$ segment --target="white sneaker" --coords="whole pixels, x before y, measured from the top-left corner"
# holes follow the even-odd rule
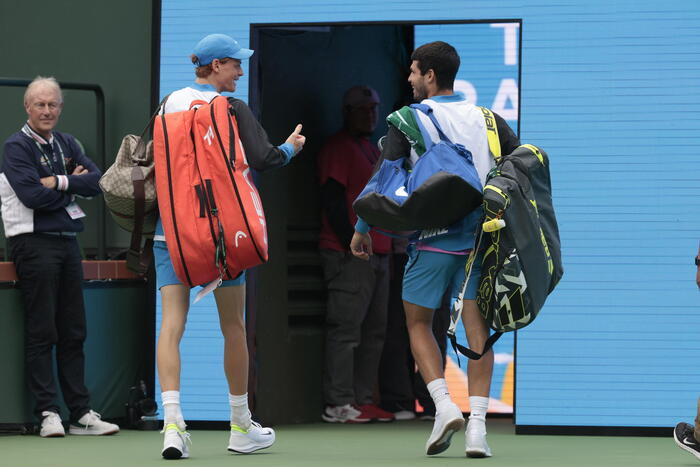
[[[371,421],[369,417],[351,404],[346,404],[341,406],[326,406],[322,415],[323,421],[330,423],[367,423]]]
[[[61,419],[58,413],[51,411],[43,411],[42,414],[43,418],[41,422],[40,435],[42,437],[65,437],[65,430],[62,423]]]
[[[261,426],[259,423],[253,421],[248,429],[245,430],[234,424],[231,424],[230,436],[228,450],[232,452],[243,453],[249,453],[270,447],[275,442],[275,433],[273,429]]]
[[[101,420],[101,415],[91,409],[90,411],[82,416],[76,424],[71,424],[69,428],[69,433],[72,435],[111,435],[119,432],[119,426],[115,424],[109,423]]]
[[[473,423],[470,419],[465,432],[466,456],[472,458],[480,458],[491,457],[492,455],[491,451],[487,443],[486,438],[485,424],[483,422],[479,423]]]
[[[433,455],[438,454],[446,450],[450,445],[452,435],[457,431],[461,431],[464,427],[464,419],[461,410],[456,404],[452,403],[436,413],[435,420],[432,432],[426,444],[426,451],[427,455]]]
[[[189,433],[181,429],[175,424],[168,424],[163,428],[164,438],[162,454],[162,457],[166,459],[172,459],[189,458],[189,449],[188,444],[191,444],[190,435]]]

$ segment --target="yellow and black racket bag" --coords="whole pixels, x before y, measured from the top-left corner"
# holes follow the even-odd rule
[[[461,293],[452,310],[452,321],[449,334],[455,348],[470,358],[477,359],[489,349],[502,333],[522,328],[532,322],[563,275],[559,233],[552,201],[548,154],[535,146],[526,144],[519,147],[510,155],[499,157],[495,168],[488,175],[483,194],[483,204],[485,216],[481,231],[477,238],[477,249],[482,255],[471,255],[467,265],[467,273],[471,270],[472,262],[481,256],[481,273],[476,300],[479,309],[486,322],[495,332],[489,339],[484,349],[478,353],[457,344],[454,331],[461,315],[462,301],[467,279]]]

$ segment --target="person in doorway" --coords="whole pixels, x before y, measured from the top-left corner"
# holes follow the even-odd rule
[[[445,379],[441,355],[432,330],[433,312],[440,304],[444,292],[451,288],[453,298],[458,294],[463,279],[467,256],[475,246],[475,233],[482,212],[478,208],[455,225],[453,229],[436,229],[437,236],[424,232],[408,247],[409,259],[404,275],[402,295],[412,353],[436,407],[436,415],[432,432],[426,444],[427,455],[439,454],[449,447],[452,435],[463,428],[464,420],[460,409],[451,399]],[[409,79],[414,97],[431,108],[437,120],[450,140],[467,148],[471,153],[482,184],[494,163],[489,151],[484,115],[480,109],[466,100],[462,93],[454,91],[454,81],[461,61],[454,47],[441,40],[423,45],[412,52]],[[489,402],[489,394],[493,365],[493,352],[489,351],[479,360],[470,360],[468,374],[471,413],[465,434],[466,454],[470,457],[489,457],[491,452],[486,440],[485,418]],[[475,263],[464,303],[462,318],[470,348],[483,348],[490,332],[479,312],[475,299],[480,268]],[[393,160],[401,158],[417,159],[425,149],[423,137],[409,141],[399,128],[400,110],[387,117],[390,124],[381,157]],[[368,224],[359,218],[351,243],[351,251],[358,258],[369,259],[374,252]],[[502,154],[510,154],[519,144],[518,139],[502,118],[495,114]],[[426,115],[418,113],[433,142],[441,141],[437,132]],[[420,134],[419,130],[412,128],[411,134]]]
[[[89,392],[85,384],[85,360],[83,347],[86,336],[86,320],[83,296],[83,279],[82,258],[76,235],[84,229],[81,219],[85,214],[75,201],[76,196],[91,197],[100,194],[98,183],[101,173],[97,166],[87,157],[73,136],[55,130],[63,108],[63,96],[57,80],[39,76],[30,83],[24,95],[24,106],[29,120],[5,142],[0,178],[0,197],[2,201],[2,216],[10,259],[14,262],[25,309],[25,359],[28,387],[35,400],[35,414],[41,420],[40,437],[63,437],[65,432],[56,403],[57,390],[54,377],[52,352],[55,347],[58,378],[64,400],[70,412],[69,434],[77,435],[105,435],[117,433],[119,426],[101,420],[101,416],[90,408]]]
[[[374,89],[364,85],[349,88],[343,96],[342,107],[344,126],[339,132],[329,138],[319,154],[318,171],[321,189],[322,219],[319,247],[328,295],[326,321],[326,333],[324,383],[323,387],[325,403],[322,420],[334,423],[363,423],[371,421],[392,421],[394,415],[379,408],[373,398],[385,333],[388,302],[390,238],[379,235],[374,237],[375,254],[369,262],[354,258],[348,247],[353,234],[353,224],[357,220],[351,205],[369,179],[380,152],[369,138],[377,126],[377,108],[380,102],[378,94]]]
[[[157,364],[164,409],[164,436],[162,456],[168,460],[189,457],[189,439],[180,403],[180,358],[179,345],[182,338],[189,309],[190,288],[179,281],[174,272],[161,222],[159,220],[154,239],[154,250],[157,284],[162,300],[162,321],[157,346]],[[224,370],[229,387],[230,417],[231,426],[228,448],[231,452],[250,453],[271,446],[275,440],[275,432],[252,420],[248,404],[248,370],[249,360],[244,321],[245,272],[237,278],[225,282],[214,291],[224,343]],[[210,34],[198,42],[191,57],[196,77],[193,84],[170,94],[162,111],[166,113],[188,110],[193,101],[210,101],[221,93],[236,91],[236,83],[243,74],[242,61],[253,55],[253,50],[242,48],[233,38],[223,34]],[[269,143],[267,135],[244,102],[233,99],[232,107],[237,119],[240,137],[249,166],[257,170],[265,170],[286,165],[303,147],[305,141],[300,124],[281,146],[274,146]]]

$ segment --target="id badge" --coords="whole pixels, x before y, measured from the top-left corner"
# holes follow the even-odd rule
[[[85,217],[86,215],[85,213],[76,202],[71,202],[70,204],[65,207],[65,208],[71,219],[79,219]]]

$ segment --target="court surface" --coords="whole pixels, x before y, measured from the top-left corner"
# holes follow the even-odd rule
[[[42,439],[37,436],[0,436],[0,467],[58,467],[69,466],[102,467],[121,466],[136,467],[177,463],[181,464],[213,467],[226,466],[284,467],[289,466],[386,466],[407,467],[411,466],[542,467],[636,467],[651,466],[655,467],[700,465],[694,457],[676,447],[672,438],[646,437],[608,437],[515,435],[511,419],[493,419],[488,421],[489,442],[495,456],[487,459],[469,459],[464,456],[464,434],[454,435],[450,449],[440,455],[428,457],[424,453],[424,446],[432,426],[432,422],[416,421],[361,425],[311,424],[277,426],[277,442],[270,449],[249,455],[231,454],[226,449],[228,435],[226,431],[208,431],[192,430],[191,459],[167,462],[160,457],[162,435],[155,431],[138,431],[124,430],[115,436],[103,437],[68,436],[54,439]]]

